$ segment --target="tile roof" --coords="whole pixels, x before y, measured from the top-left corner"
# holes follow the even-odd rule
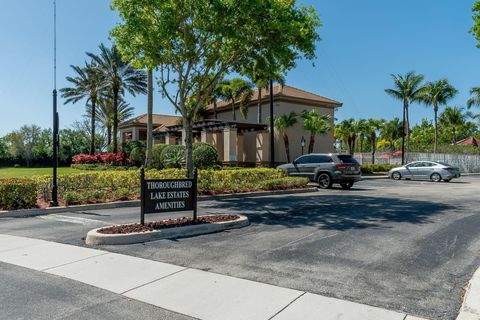
[[[480,144],[480,139],[478,139],[472,136],[471,136],[467,138],[456,142],[457,145],[470,145],[479,146]]]
[[[155,127],[168,126],[177,124],[177,123],[181,117],[175,116],[155,114],[153,114],[153,126]],[[147,125],[147,114],[143,114],[141,115],[136,117],[128,120],[120,124],[119,127],[122,128],[138,125]]]
[[[274,98],[282,97],[307,101],[315,103],[328,104],[332,105],[334,107],[338,107],[343,106],[341,102],[313,93],[290,86],[277,84],[273,88],[273,92]],[[230,106],[230,101],[218,101],[217,104],[217,109],[219,110],[224,109]],[[258,90],[255,90],[252,97],[251,104],[255,104],[258,102],[259,94]],[[269,96],[269,89],[262,89],[262,100],[268,100]],[[207,109],[213,109],[213,105],[209,105]]]

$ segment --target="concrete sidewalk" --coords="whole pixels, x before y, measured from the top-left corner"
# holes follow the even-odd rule
[[[329,320],[410,320],[419,319],[405,314],[351,302],[247,280],[222,275],[104,251],[9,235],[0,235],[0,261],[71,279],[119,294],[143,302],[192,317],[207,320],[239,319],[258,320],[316,319]]]

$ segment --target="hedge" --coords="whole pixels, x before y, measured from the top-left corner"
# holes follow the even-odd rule
[[[134,199],[139,199],[140,178],[139,170],[126,170],[124,171],[115,171],[93,172],[59,176],[59,196],[67,205],[74,204],[103,202]],[[260,168],[253,168],[249,169],[219,170],[208,169],[199,171],[198,190],[200,194],[238,193],[259,190],[269,190],[304,187],[308,183],[307,179],[300,178],[286,177],[284,172],[276,169]],[[171,179],[182,178],[186,177],[186,171],[182,169],[166,169],[162,170],[147,170],[146,179]],[[51,188],[51,177],[36,177],[38,194],[48,194]]]
[[[26,209],[35,207],[37,202],[37,185],[35,181],[28,179],[0,179],[0,209],[6,210],[19,209]]]
[[[400,165],[382,164],[363,164],[365,165],[361,165],[361,170],[362,174],[371,174],[381,172],[387,172],[394,168],[398,167]]]

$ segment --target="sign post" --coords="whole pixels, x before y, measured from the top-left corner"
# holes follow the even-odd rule
[[[140,176],[141,184],[141,214],[140,221],[142,225],[145,224],[145,215],[147,214],[182,211],[193,211],[193,220],[197,221],[197,186],[198,174],[195,168],[193,179],[175,179],[149,180],[145,179],[145,172],[142,167]]]

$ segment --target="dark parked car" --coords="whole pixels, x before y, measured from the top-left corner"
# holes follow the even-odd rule
[[[361,172],[359,163],[350,155],[338,154],[308,154],[300,157],[293,161],[293,163],[281,165],[276,168],[278,168],[286,171],[289,176],[307,177],[312,181],[318,182],[320,188],[331,188],[332,184],[336,183],[340,184],[342,188],[347,189],[351,188],[355,182],[360,181],[361,177]]]

